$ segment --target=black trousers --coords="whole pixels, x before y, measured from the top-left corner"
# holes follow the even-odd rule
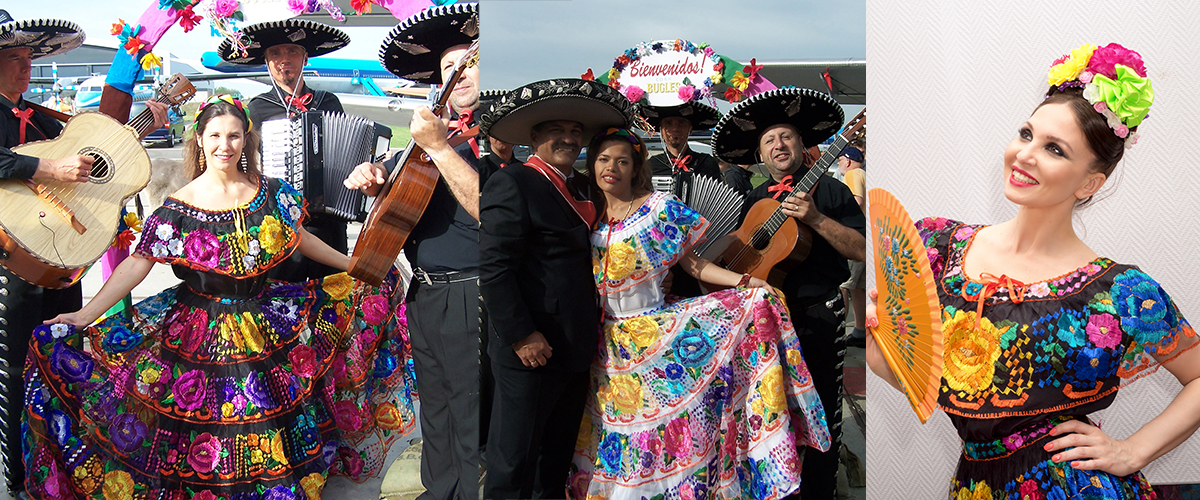
[[[799,498],[806,500],[828,500],[835,497],[841,440],[842,408],[841,395],[845,341],[840,325],[845,317],[826,306],[826,301],[836,298],[840,302],[840,294],[836,291],[828,297],[823,298],[814,303],[810,299],[801,304],[788,298],[789,309],[800,343],[805,361],[810,371],[815,388],[824,407],[831,440],[830,450],[822,453],[805,447]],[[834,309],[841,309],[835,305]]]
[[[407,317],[420,397],[420,421],[423,440],[421,463],[421,479],[426,490],[419,499],[477,499],[480,473],[479,437],[480,389],[479,295],[477,278],[462,282],[426,284],[416,280],[412,282],[407,298]]]
[[[313,261],[296,250],[289,257],[270,270],[268,276],[273,279],[291,282],[300,282],[320,278],[340,272],[338,269]],[[307,231],[336,250],[344,254],[348,253],[347,223],[342,218],[322,213],[312,214],[304,226]]]
[[[0,366],[0,435],[5,481],[10,492],[24,490],[24,474],[21,426],[24,399],[23,370],[32,330],[44,321],[60,314],[79,310],[82,306],[82,290],[79,284],[63,289],[45,289],[28,283],[4,268],[0,268]]]
[[[493,363],[495,390],[487,449],[487,474],[484,493],[485,499],[566,499],[566,488],[576,440],[586,402],[589,385],[589,372],[550,371],[544,367],[533,369],[519,369]]]

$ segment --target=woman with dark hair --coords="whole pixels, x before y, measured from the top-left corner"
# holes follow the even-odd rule
[[[1015,218],[996,225],[971,225],[940,218],[927,218],[916,224],[927,247],[942,308],[945,355],[939,401],[965,445],[950,491],[950,498],[1151,499],[1155,495],[1139,470],[1189,437],[1200,425],[1200,354],[1196,334],[1163,289],[1140,269],[1099,256],[1076,235],[1071,222],[1075,209],[1091,201],[1131,145],[1154,97],[1140,55],[1114,43],[1103,47],[1085,45],[1054,62],[1049,77],[1050,90],[1004,151],[1005,197],[1020,207]],[[1092,423],[1087,414],[1110,406],[1119,388],[1162,365],[1185,386],[1166,410],[1126,439],[1114,439]],[[898,389],[898,384],[871,336],[866,349],[871,369]],[[868,325],[878,325],[873,306],[868,309]]]
[[[240,100],[218,94],[200,106],[184,157],[195,178],[169,198],[147,219],[135,253],[120,264],[95,297],[79,311],[58,316],[34,331],[26,377],[26,441],[27,491],[35,498],[105,497],[112,498],[283,499],[318,498],[330,471],[360,479],[379,471],[388,445],[412,426],[411,378],[402,361],[407,354],[392,305],[402,296],[393,273],[380,289],[359,285],[342,273],[301,284],[267,280],[266,272],[295,251],[342,270],[349,260],[303,230],[304,200],[288,183],[259,175],[250,118]],[[169,264],[183,282],[135,305],[133,310],[92,323],[146,277],[155,262]]]
[[[799,445],[825,450],[830,444],[822,407],[814,389],[785,307],[762,280],[725,270],[693,254],[692,247],[703,239],[708,222],[672,195],[652,190],[644,143],[629,130],[612,128],[594,138],[588,146],[587,170],[600,195],[593,197],[602,220],[591,235],[595,277],[604,305],[603,339],[592,372],[592,392],[577,444],[574,472],[570,485],[573,498],[683,498],[736,497],[765,499],[782,497],[799,487]],[[678,262],[696,278],[732,289],[667,304],[660,286],[669,267]]]

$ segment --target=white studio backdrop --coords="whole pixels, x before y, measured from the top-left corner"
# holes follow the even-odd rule
[[[901,2],[873,0],[867,3],[868,187],[882,187],[894,193],[914,218],[937,215],[967,222],[995,224],[1013,217],[1017,208],[1003,196],[1003,151],[1047,90],[1046,73],[1055,59],[1086,42],[1099,46],[1115,42],[1142,53],[1156,96],[1139,143],[1130,150],[1092,206],[1076,213],[1075,229],[1094,250],[1121,263],[1133,263],[1160,282],[1191,322],[1200,323],[1200,251],[1200,203],[1194,190],[1200,183],[1200,67],[1199,2],[1086,0],[1052,1],[996,1],[912,0]],[[945,499],[962,446],[947,416],[939,410],[923,427],[901,394],[873,375],[868,376],[867,499]],[[1093,415],[1112,436],[1123,439],[1162,411],[1182,386],[1164,369],[1122,390],[1111,408]],[[1144,470],[1151,483],[1200,483],[1200,435],[1194,437]]]

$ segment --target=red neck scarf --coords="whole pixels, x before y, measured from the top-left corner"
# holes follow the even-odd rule
[[[294,107],[300,112],[308,111],[307,105],[311,103],[313,98],[313,93],[306,93],[297,97],[289,95],[284,97],[284,100],[287,105]]]
[[[779,200],[781,197],[791,193],[793,189],[794,182],[792,176],[788,175],[783,178],[779,183],[768,187],[768,193],[774,193],[770,196],[774,199]]]
[[[458,114],[457,119],[451,121],[448,128],[448,139],[460,134],[467,133],[475,124],[472,111],[468,110]],[[475,137],[471,137],[468,141],[477,159],[480,155],[478,142]]]
[[[553,167],[537,156],[531,156],[526,164],[532,168],[536,169],[554,185],[563,197],[572,207],[578,216],[587,224],[591,227],[596,219],[596,210],[594,204],[589,200],[576,200],[574,196],[568,190],[563,176]]]
[[[31,118],[34,112],[32,108],[21,110],[13,107],[12,112],[20,120],[19,127],[19,143],[24,144],[26,141],[26,132],[27,126],[31,125]]]
[[[687,164],[691,157],[690,155],[685,155],[680,158],[671,158],[668,154],[668,157],[673,167],[679,170],[686,172],[690,172],[689,168]]]

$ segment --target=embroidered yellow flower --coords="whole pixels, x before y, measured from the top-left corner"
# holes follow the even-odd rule
[[[243,336],[240,331],[238,323],[238,316],[235,314],[222,314],[219,321],[220,337],[225,341],[233,344],[238,349],[244,349],[245,347]]]
[[[1050,85],[1057,85],[1077,79],[1080,72],[1088,66],[1091,57],[1096,48],[1094,45],[1085,43],[1077,49],[1072,49],[1070,56],[1060,63],[1054,65],[1049,71],[1047,83]]]
[[[593,276],[599,276],[601,271],[601,265],[600,261],[593,257],[592,261],[593,267],[592,265],[592,270]]]
[[[353,280],[345,273],[339,273],[325,278],[322,283],[322,287],[334,300],[343,300],[348,297],[353,285]]]
[[[322,491],[326,481],[326,477],[320,473],[314,472],[301,479],[300,484],[309,500],[320,500]]]
[[[281,464],[286,465],[289,463],[283,447],[282,433],[276,433],[271,440],[270,446],[272,458]]]
[[[620,327],[620,324],[613,324],[607,327],[608,338],[610,341],[610,347],[612,352],[617,352],[621,346],[626,346],[631,344],[631,339],[628,331]]]
[[[626,278],[635,270],[636,260],[636,250],[630,245],[622,241],[618,241],[609,246],[605,263],[607,274],[607,279],[612,280],[620,280]]]
[[[993,500],[992,491],[985,481],[980,481],[973,484],[973,490],[965,486],[960,488],[954,495],[954,500]]]
[[[785,411],[787,407],[783,383],[783,372],[781,366],[775,365],[768,369],[761,382],[759,388],[759,392],[767,409],[771,412],[776,413]]]
[[[258,236],[262,249],[273,255],[278,253],[283,247],[285,243],[285,236],[282,224],[273,216],[267,214],[259,227],[259,232]]]
[[[261,464],[265,461],[265,456],[262,451],[257,449],[250,450],[250,460],[252,464]]]
[[[640,348],[644,348],[653,344],[660,337],[660,331],[658,323],[650,317],[640,316],[622,322],[620,328],[628,333],[633,345]]]
[[[642,406],[642,388],[639,380],[633,376],[629,375],[616,375],[610,381],[612,402],[617,410],[623,413],[633,413],[639,410]]]
[[[127,472],[118,470],[109,472],[104,476],[103,495],[106,500],[131,500],[134,490],[134,484],[131,475]]]
[[[800,351],[795,349],[788,349],[786,352],[786,358],[789,364],[794,367],[800,365],[803,360],[802,355]]]
[[[151,367],[147,368],[141,372],[141,377],[142,381],[148,384],[156,383],[160,379],[161,375],[160,371],[156,368]]]
[[[944,377],[951,388],[969,395],[974,395],[991,389],[996,362],[1001,352],[999,341],[1002,332],[997,329],[987,317],[981,319],[976,329],[976,313],[957,310],[951,318],[944,320],[943,329],[945,333],[944,368]]]
[[[222,416],[228,418],[233,416],[235,410],[235,406],[230,402],[224,402],[221,407]]]
[[[257,322],[255,322],[251,312],[246,311],[241,314],[240,326],[241,334],[248,354],[253,354],[261,353],[264,348],[264,339],[261,333]]]

